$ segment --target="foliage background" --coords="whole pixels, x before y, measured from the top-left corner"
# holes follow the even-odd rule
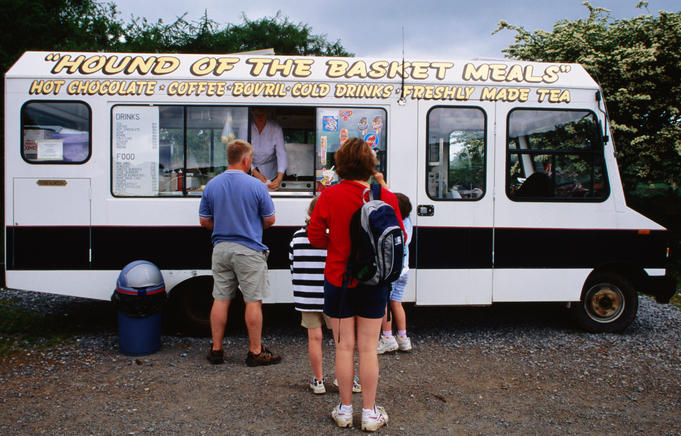
[[[681,63],[681,13],[660,12],[658,16],[647,14],[624,20],[610,20],[609,11],[584,2],[589,14],[587,18],[574,21],[560,20],[555,24],[552,32],[538,31],[530,32],[523,28],[501,21],[496,32],[508,29],[516,32],[515,43],[503,51],[507,57],[515,59],[554,62],[573,62],[582,64],[602,87],[611,120],[611,126],[626,192],[642,196],[653,192],[681,195]],[[638,8],[647,8],[647,2],[639,2]]]

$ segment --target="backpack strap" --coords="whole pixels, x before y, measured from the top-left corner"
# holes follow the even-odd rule
[[[392,291],[393,287],[393,283],[388,283],[388,293],[387,306],[386,315],[387,319],[386,320],[390,323],[392,319],[391,314],[392,313],[391,309],[390,298]]]
[[[370,200],[380,200],[381,198],[381,185],[376,183],[374,183],[369,186],[371,187]]]

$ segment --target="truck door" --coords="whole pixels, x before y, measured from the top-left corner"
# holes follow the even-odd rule
[[[607,229],[613,227],[614,200],[609,197],[610,190],[606,172],[600,122],[593,90],[580,90],[570,89],[570,105],[536,107],[536,103],[523,105],[501,102],[496,105],[498,149],[496,168],[494,278],[493,300],[497,302],[518,301],[575,301],[580,299],[582,286],[593,267],[607,262],[606,253],[615,251],[613,258],[620,259],[621,254],[610,241],[601,239]]]
[[[494,104],[475,102],[465,105],[445,105],[419,101],[418,190],[416,208],[417,273],[416,284],[416,303],[424,305],[451,304],[491,304],[492,283],[494,142]]]
[[[33,269],[88,268],[90,259],[90,179],[80,178],[13,178],[13,226],[8,229],[8,245],[11,251],[8,261],[8,267],[14,269]]]

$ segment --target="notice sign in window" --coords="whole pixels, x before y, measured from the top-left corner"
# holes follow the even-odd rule
[[[37,160],[54,160],[59,161],[63,160],[64,156],[63,149],[63,140],[59,139],[44,139],[36,141],[37,147]]]
[[[113,191],[115,195],[126,196],[152,196],[158,194],[159,184],[158,172],[159,168],[159,112],[157,107],[120,106],[113,109],[112,149],[113,173]]]

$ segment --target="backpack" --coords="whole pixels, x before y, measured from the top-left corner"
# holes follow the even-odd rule
[[[351,248],[350,257],[348,263],[348,273],[362,284],[374,286],[390,283],[398,279],[401,273],[404,249],[404,237],[395,210],[388,204],[380,200],[381,194],[381,186],[373,183],[370,188],[365,189],[362,196],[364,203],[352,216],[350,226]],[[369,190],[369,201],[365,201],[365,195]]]

